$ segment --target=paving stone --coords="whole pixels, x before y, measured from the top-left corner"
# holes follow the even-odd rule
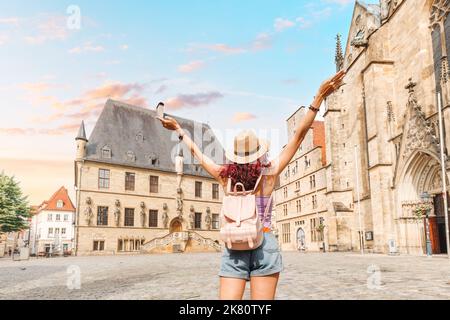
[[[217,299],[219,279],[217,275],[220,263],[220,254],[210,253],[200,253],[181,255],[152,255],[55,258],[51,259],[32,259],[28,261],[14,261],[4,258],[0,259],[0,299],[106,299],[132,299],[139,300],[162,299],[177,299],[194,300]],[[450,299],[450,260],[442,257],[436,257],[431,260],[420,256],[406,256],[364,255],[341,253],[318,253],[300,254],[293,252],[283,252],[285,269],[280,278],[277,299],[295,300],[378,299]],[[75,285],[73,270],[80,270],[80,289],[69,289],[67,283]],[[250,299],[249,285],[244,295],[244,299]]]

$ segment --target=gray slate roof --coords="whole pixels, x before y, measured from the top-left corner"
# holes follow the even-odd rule
[[[108,99],[87,143],[86,160],[141,168],[175,172],[174,157],[179,151],[178,146],[178,135],[173,131],[166,130],[156,118],[156,111]],[[214,154],[206,154],[219,163],[223,163],[224,157],[223,147],[214,135],[209,125],[174,116],[170,116],[176,119],[184,130],[192,137],[195,128],[195,141],[204,152],[206,146],[210,150],[215,149]],[[209,177],[208,173],[199,166],[197,161],[192,162],[190,151],[186,148],[185,144],[181,144],[185,159],[184,170],[185,174]],[[202,139],[207,131],[206,139]],[[108,149],[110,149],[110,159],[108,155]]]

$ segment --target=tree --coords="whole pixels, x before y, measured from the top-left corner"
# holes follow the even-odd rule
[[[5,233],[19,231],[27,228],[27,219],[30,215],[30,210],[28,204],[27,197],[23,196],[19,183],[15,181],[14,177],[9,177],[2,172],[0,175],[0,234]]]

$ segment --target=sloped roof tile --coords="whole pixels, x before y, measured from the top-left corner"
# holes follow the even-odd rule
[[[75,211],[75,207],[72,202],[68,194],[68,193],[67,189],[63,186],[55,192],[48,201],[44,201],[40,207],[38,212],[39,212],[43,210],[66,211],[74,212]],[[59,200],[63,201],[63,206],[60,208],[58,208],[57,203]]]

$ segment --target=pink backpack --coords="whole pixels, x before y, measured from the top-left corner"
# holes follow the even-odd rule
[[[226,245],[229,250],[252,250],[257,248],[263,243],[263,224],[257,212],[256,199],[255,192],[258,186],[262,176],[260,176],[255,184],[255,188],[251,191],[246,191],[242,183],[237,183],[231,193],[231,178],[228,179],[227,189],[224,196],[221,214],[221,221],[220,238]],[[273,196],[271,196],[264,212],[264,219],[267,214],[270,207]],[[241,185],[242,191],[238,192],[236,188]]]

